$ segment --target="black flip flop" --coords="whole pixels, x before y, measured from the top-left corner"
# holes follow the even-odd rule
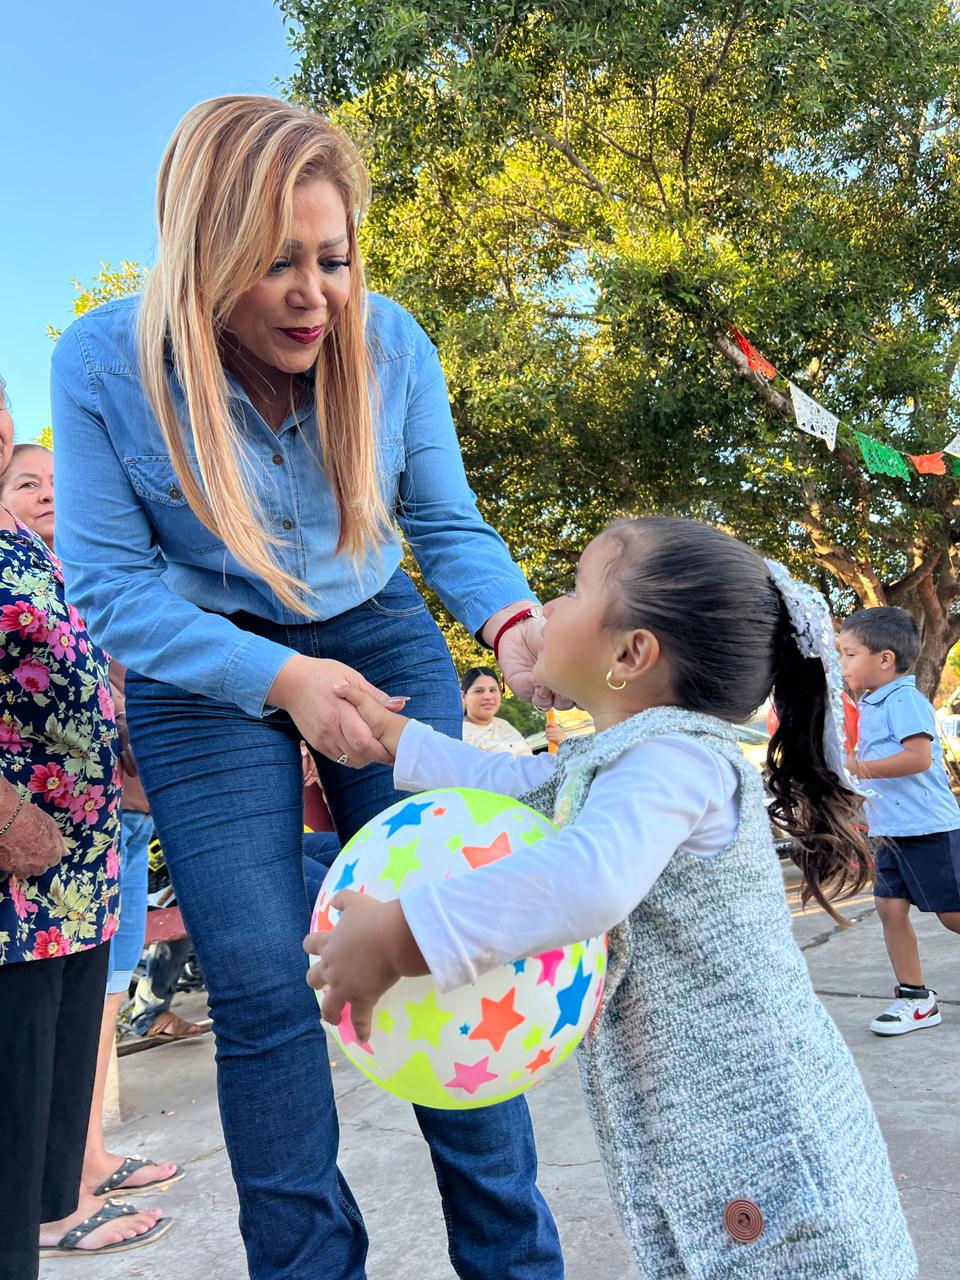
[[[140,1185],[128,1187],[122,1185],[131,1174],[156,1163],[151,1160],[127,1157],[114,1173],[97,1187],[93,1192],[94,1196],[103,1197],[119,1192],[127,1196],[140,1194],[147,1191],[165,1187],[180,1180],[185,1176],[185,1171],[179,1164],[170,1176],[156,1179]]]
[[[162,1218],[147,1232],[127,1240],[93,1249],[82,1249],[78,1247],[81,1240],[106,1223],[121,1217],[135,1214],[139,1211],[133,1205],[108,1201],[98,1213],[89,1217],[67,1232],[55,1246],[40,1246],[39,1251],[40,1258],[77,1255],[96,1256],[122,1252],[151,1243],[164,1234],[174,1224],[172,1219]]]

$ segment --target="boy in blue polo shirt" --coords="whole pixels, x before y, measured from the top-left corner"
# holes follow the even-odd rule
[[[936,914],[947,929],[960,934],[960,810],[947,779],[933,706],[917,689],[912,671],[920,651],[920,634],[915,622],[903,609],[886,607],[857,610],[842,623],[839,640],[841,668],[850,691],[860,693],[858,752],[847,760],[851,773],[869,782],[871,793],[865,804],[870,835],[875,841],[875,901],[883,926],[886,947],[898,982],[893,1003],[869,1025],[877,1035],[898,1035],[941,1023],[936,993],[924,984],[916,936],[909,919],[910,906]]]

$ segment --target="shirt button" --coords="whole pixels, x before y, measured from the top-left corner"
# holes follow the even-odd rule
[[[183,496],[180,490],[175,485],[171,485],[168,491],[169,497],[174,500],[179,500]]]
[[[284,518],[282,521],[282,528],[287,531],[291,530],[293,527],[293,522],[288,518]]]
[[[283,461],[284,461],[283,456],[279,453],[273,453],[272,460],[275,465],[282,465]]]
[[[750,1243],[758,1239],[763,1233],[765,1224],[761,1209],[754,1201],[744,1198],[738,1198],[730,1200],[724,1209],[724,1225],[731,1238],[738,1243]]]

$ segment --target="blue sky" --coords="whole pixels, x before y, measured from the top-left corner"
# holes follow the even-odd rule
[[[0,90],[0,370],[7,382],[18,438],[32,439],[49,420],[48,367],[52,346],[44,327],[69,323],[73,277],[89,283],[103,261],[116,265],[123,259],[152,262],[155,242],[153,203],[155,177],[162,151],[179,118],[194,103],[222,93],[276,93],[276,79],[292,72],[293,60],[279,11],[270,0],[168,0],[162,7],[122,0],[91,0],[86,4],[49,0],[35,10],[27,4],[5,5],[2,27],[4,53]]]

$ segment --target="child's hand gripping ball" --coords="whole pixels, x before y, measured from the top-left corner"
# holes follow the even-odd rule
[[[512,1097],[535,1084],[566,1058],[580,1041],[600,1004],[606,960],[606,940],[600,936],[506,964],[484,974],[476,983],[443,995],[431,977],[401,978],[376,1005],[368,1044],[358,1042],[346,1004],[338,1025],[330,1028],[347,1058],[375,1083],[405,1100],[436,1108],[459,1109],[489,1105]],[[330,903],[335,893],[348,889],[386,901],[420,885],[463,875],[555,834],[554,824],[515,800],[479,790],[443,789],[414,795],[393,805],[361,829],[344,848],[326,876],[313,913],[311,930],[329,933],[339,916]],[[370,925],[362,912],[354,916],[358,930]]]

